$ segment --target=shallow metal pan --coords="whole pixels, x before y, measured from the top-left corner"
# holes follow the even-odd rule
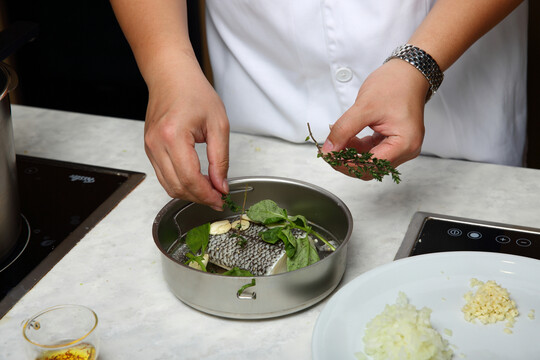
[[[320,301],[330,294],[338,285],[345,272],[348,241],[352,232],[353,223],[351,214],[344,202],[326,190],[308,183],[291,179],[272,177],[246,177],[229,179],[231,199],[241,205],[247,188],[247,197],[246,208],[259,201],[272,198],[280,207],[287,209],[290,215],[303,214],[309,221],[333,236],[339,245],[333,253],[314,264],[302,269],[290,272],[268,276],[244,277],[234,277],[202,272],[189,267],[175,260],[169,253],[171,246],[186,232],[199,225],[235,215],[231,211],[217,212],[208,207],[177,199],[171,201],[159,212],[154,221],[153,228],[154,241],[162,254],[162,264],[164,277],[172,292],[182,301],[190,306],[206,313],[229,318],[250,319],[270,318],[292,313],[306,308]],[[249,284],[254,280],[256,284],[239,293],[244,285]]]

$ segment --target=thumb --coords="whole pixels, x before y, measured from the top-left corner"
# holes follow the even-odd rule
[[[330,126],[330,132],[321,150],[324,153],[341,150],[346,147],[350,140],[356,136],[365,126],[362,121],[362,117],[359,111],[353,106],[344,113],[334,124]]]

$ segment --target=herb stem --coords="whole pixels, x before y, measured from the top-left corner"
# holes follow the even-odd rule
[[[254,279],[252,279],[251,283],[246,284],[241,287],[237,292],[237,296],[241,296],[244,291],[245,290],[250,287],[256,286],[256,280]]]
[[[311,228],[310,227],[304,228],[306,227],[299,226],[291,222],[291,225],[309,234],[311,234],[315,236],[322,241],[333,251],[337,250],[336,249],[333,245],[328,242],[323,236],[319,234]]]

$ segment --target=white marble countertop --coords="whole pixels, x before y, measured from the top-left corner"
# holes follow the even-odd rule
[[[154,244],[151,233],[152,223],[159,210],[170,200],[158,182],[143,149],[143,122],[18,106],[13,106],[14,132],[17,153],[34,156],[143,172],[147,174],[147,178],[92,230],[29,292],[0,321],[0,359],[23,359],[21,322],[32,314],[48,306],[65,303],[76,303],[89,306],[97,312],[100,320],[101,360],[146,359],[310,359],[313,327],[327,300],[298,313],[274,319],[250,321],[228,320],[205,314],[186,306],[169,291],[161,273],[160,253]],[[347,270],[339,288],[366,271],[393,260],[413,215],[417,210],[540,228],[540,172],[536,170],[424,157],[420,157],[401,166],[402,183],[397,185],[388,180],[381,182],[366,182],[346,177],[334,171],[317,157],[314,145],[296,145],[269,138],[232,134],[230,177],[261,175],[288,177],[306,181],[329,190],[346,203],[354,217],[354,228],[348,251]],[[206,168],[206,159],[202,156],[202,167]]]

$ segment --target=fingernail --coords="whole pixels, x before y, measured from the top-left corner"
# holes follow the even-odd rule
[[[323,145],[321,150],[326,153],[327,152],[333,151],[334,146],[332,142],[328,139],[327,139]]]
[[[228,181],[225,179],[224,178],[222,185],[222,187],[225,193],[229,193],[229,188]]]
[[[213,206],[211,206],[212,209],[216,211],[220,211],[219,212],[223,211],[223,207]]]
[[[329,129],[331,130],[334,125],[333,123],[331,124],[329,124]]]

